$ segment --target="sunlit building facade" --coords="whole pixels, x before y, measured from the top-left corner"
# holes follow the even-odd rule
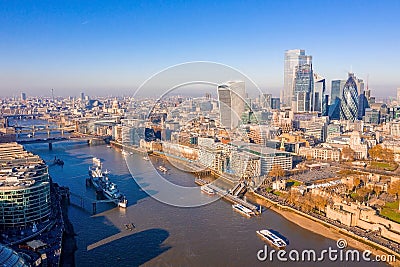
[[[245,109],[245,83],[242,81],[231,81],[224,84],[218,86],[218,96],[220,112],[220,121],[223,126],[228,129],[233,129],[238,127],[241,120],[241,116]]]
[[[295,49],[293,50],[286,50],[284,58],[284,90],[283,88],[281,99],[283,106],[290,107],[294,98],[294,88],[296,73],[296,67],[306,64],[312,65],[312,57],[305,54],[305,50],[299,49]]]
[[[50,180],[47,165],[37,156],[24,150],[22,146],[15,143],[5,143],[0,145],[0,229],[23,227],[30,226],[45,220],[49,217],[51,210],[50,204],[51,200],[50,195]]]

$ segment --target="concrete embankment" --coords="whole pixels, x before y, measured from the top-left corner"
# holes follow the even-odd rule
[[[137,153],[143,155],[147,155],[147,151],[138,147],[128,146],[129,145],[124,145],[121,143],[114,141],[110,141],[110,145],[113,147],[120,149],[122,149],[128,152]]]
[[[64,266],[73,267],[75,266],[75,252],[77,249],[76,241],[75,237],[76,235],[74,231],[73,226],[68,217],[68,200],[66,199],[62,199],[61,204],[63,220],[64,220],[64,229],[62,247],[62,252],[60,262],[60,266]]]

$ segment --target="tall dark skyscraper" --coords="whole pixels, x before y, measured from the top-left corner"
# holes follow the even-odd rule
[[[324,116],[328,116],[329,108],[329,95],[325,94],[323,99],[322,108],[321,115]]]
[[[358,116],[358,120],[362,120],[364,115],[365,115],[365,111],[368,107],[369,109],[369,105],[367,97],[366,98],[365,93],[361,93],[363,94],[359,95]]]
[[[332,80],[331,85],[331,96],[330,100],[331,104],[335,104],[334,103],[337,96],[340,100],[341,99],[343,91],[344,85],[345,87],[346,80]]]
[[[314,86],[313,71],[311,64],[304,64],[302,65],[297,65],[295,73],[294,86],[292,110],[298,112],[307,112],[311,111],[312,103],[313,90]]]
[[[338,97],[336,97],[334,101],[329,105],[328,116],[330,120],[339,120],[340,118],[340,113],[341,99]]]
[[[349,73],[349,77],[343,89],[341,100],[340,111],[340,119],[343,120],[348,120],[352,121],[357,120],[358,116],[358,108],[359,102],[357,83],[356,78],[353,73]]]
[[[280,98],[271,98],[271,109],[280,109]]]
[[[316,111],[319,112],[324,113],[323,110],[326,111],[327,107],[325,101],[325,95],[326,87],[325,78],[322,77],[315,73],[313,75],[313,81],[314,79],[313,86],[314,84],[312,103],[312,111]]]

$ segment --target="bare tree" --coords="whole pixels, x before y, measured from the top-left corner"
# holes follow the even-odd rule
[[[396,196],[396,200],[397,200],[400,193],[400,180],[396,180],[398,181],[391,182],[391,183],[388,189],[388,193]]]
[[[275,178],[277,178],[285,176],[286,173],[280,165],[273,165],[270,172],[269,172],[268,176]]]

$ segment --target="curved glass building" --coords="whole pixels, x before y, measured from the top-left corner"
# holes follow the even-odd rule
[[[0,144],[0,229],[20,227],[28,227],[47,219],[51,213],[50,200],[50,183],[47,165],[37,156],[24,150],[22,146],[15,143],[8,143],[4,144]]]
[[[343,120],[348,120],[352,121],[357,120],[358,116],[358,101],[359,99],[358,94],[357,83],[354,74],[350,73],[347,81],[344,86],[341,99],[340,110],[340,119]]]

